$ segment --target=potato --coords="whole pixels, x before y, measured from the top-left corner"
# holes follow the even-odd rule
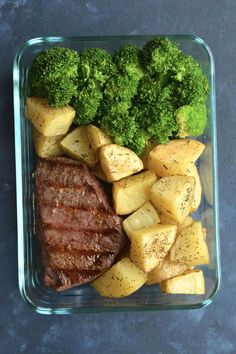
[[[113,204],[115,210],[118,215],[124,215],[129,214],[135,211],[142,206],[145,202],[149,200],[150,190],[154,183],[156,182],[157,178],[153,171],[145,171],[133,176],[127,177],[119,181],[113,183],[113,190],[112,188],[113,196]]]
[[[173,261],[187,264],[190,266],[194,266],[201,265],[209,263],[209,255],[207,246],[201,222],[195,221],[189,226],[183,230],[181,234],[177,237],[175,242],[173,246],[170,251],[170,260]]]
[[[170,176],[162,178],[155,183],[151,189],[150,195],[150,199],[154,205],[157,209],[171,218],[178,223],[182,223],[185,219],[189,213],[192,205],[196,182],[194,177],[186,176]]]
[[[157,224],[136,231],[132,231],[131,236],[131,242],[130,257],[133,262],[141,269],[146,272],[150,272],[162,262],[174,242],[176,234],[177,227],[174,225],[165,225]]]
[[[116,181],[133,174],[143,169],[143,164],[139,157],[135,153],[129,149],[125,147],[115,144],[111,144],[103,146],[99,149],[99,155],[100,163],[106,177],[107,181],[111,182]]]
[[[78,126],[80,127],[76,128],[64,137],[62,141],[60,142],[60,146],[65,153],[73,158],[78,159],[86,163],[90,167],[95,165],[97,161],[96,155],[93,149],[92,148],[87,136],[87,131],[86,126]]]
[[[27,114],[28,117],[37,130],[42,134],[46,136],[55,136],[62,135],[66,134],[70,127],[74,119],[75,115],[75,110],[70,106],[68,106],[57,108],[49,106],[47,99],[39,97],[28,97],[26,102]]]
[[[148,168],[155,171],[156,175],[162,177],[176,175],[186,175],[189,165],[194,163],[197,160],[204,150],[204,144],[198,141],[189,139],[179,139],[175,140],[172,140],[166,144],[162,144],[157,146],[149,153],[148,162]]]
[[[91,169],[92,173],[101,180],[105,182],[107,182],[106,177],[99,163],[99,162],[95,164]]]
[[[161,264],[160,264],[149,273],[148,274],[148,278],[146,284],[149,285],[156,284],[161,282],[164,280],[169,279],[182,274],[187,270],[189,269],[189,266],[185,264],[177,262],[174,262],[170,261],[169,256],[167,255]]]
[[[195,164],[190,164],[188,168],[187,176],[192,176],[195,178],[196,184],[195,192],[194,194],[193,201],[190,212],[195,212],[198,208],[201,202],[202,189],[201,185],[200,176],[199,176],[197,168]]]
[[[191,294],[196,295],[205,294],[205,284],[204,275],[202,271],[203,270],[191,270],[182,275],[166,280],[165,280],[160,284],[160,288],[162,293],[177,294]]]
[[[87,131],[88,137],[90,141],[91,145],[95,152],[101,147],[108,144],[112,144],[112,142],[110,138],[99,128],[91,124],[87,126]]]
[[[45,136],[37,131],[35,127],[34,126],[32,132],[34,145],[37,155],[40,157],[45,158],[49,158],[58,156],[63,154],[63,152],[59,145],[59,144],[62,139],[64,135],[52,136]]]
[[[146,274],[135,265],[131,261],[127,256],[114,265],[108,270],[104,273],[98,278],[92,282],[92,285],[100,295],[110,298],[120,298],[131,294],[139,289],[145,282],[147,278]]]
[[[138,230],[160,222],[159,216],[156,209],[154,207],[149,200],[144,205],[135,212],[125,219],[122,224],[125,231],[128,237],[131,239],[132,230],[133,231]]]
[[[148,157],[151,150],[153,150],[153,148],[157,146],[157,142],[154,140],[150,140],[142,152],[140,156],[140,160],[141,159],[143,163],[144,169],[148,169]]]

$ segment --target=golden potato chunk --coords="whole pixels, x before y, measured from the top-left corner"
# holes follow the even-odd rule
[[[148,274],[148,278],[146,284],[149,285],[156,284],[161,282],[164,280],[169,279],[182,274],[187,270],[189,269],[189,266],[185,264],[177,262],[174,262],[170,261],[169,256],[167,255],[161,264],[160,264],[149,273]]]
[[[144,205],[124,220],[122,224],[125,231],[128,237],[131,239],[132,231],[135,231],[149,226],[160,222],[159,216],[157,211],[151,203],[150,201],[147,201]]]
[[[149,200],[150,190],[154,183],[156,182],[157,178],[153,171],[147,170],[149,171],[142,172],[138,174],[133,176],[127,177],[119,181],[113,183],[113,202],[114,208],[117,214],[122,215],[130,214],[135,211],[142,206],[145,202]]]
[[[88,137],[90,141],[92,148],[96,151],[101,147],[108,144],[112,144],[112,142],[109,136],[99,128],[91,124],[87,126],[87,131]]]
[[[194,177],[186,176],[170,176],[162,178],[155,183],[151,189],[150,195],[150,199],[154,205],[157,209],[171,218],[178,223],[182,223],[185,219],[189,213],[192,205],[196,182]]]
[[[98,278],[92,282],[92,285],[100,295],[110,298],[120,298],[131,294],[139,289],[145,282],[147,278],[146,274],[133,263],[131,261],[127,256],[114,265],[108,270],[104,273]]]
[[[132,261],[141,269],[146,272],[150,272],[163,261],[169,250],[173,244],[175,239],[177,227],[173,225],[166,225],[156,224],[158,225],[153,225],[146,228],[131,232],[131,243],[130,256]]]
[[[177,235],[181,233],[185,228],[192,224],[194,220],[193,219],[191,216],[187,216],[186,219],[184,219],[183,223],[180,224],[175,221],[166,215],[162,213],[159,213],[160,221],[161,224],[176,225],[177,227]]]
[[[198,208],[201,202],[202,189],[201,185],[200,176],[199,176],[197,168],[195,164],[191,164],[188,168],[187,176],[192,176],[195,178],[196,184],[195,192],[194,194],[193,201],[190,212],[195,212]]]
[[[191,270],[182,275],[166,280],[165,280],[160,284],[160,288],[162,293],[177,294],[189,294],[196,295],[205,294],[205,284],[204,275],[202,271],[203,270]]]
[[[189,165],[194,163],[197,160],[204,150],[205,145],[198,141],[190,139],[179,139],[175,140],[172,140],[166,144],[161,144],[157,146],[149,153],[148,162],[148,168],[154,170],[157,175],[162,177],[176,175],[186,175]]]
[[[201,265],[209,263],[209,255],[207,246],[201,222],[196,221],[182,231],[177,238],[173,246],[170,251],[170,260],[172,261],[179,262],[193,266]]]
[[[99,162],[97,163],[92,167],[91,168],[92,173],[101,180],[105,182],[107,182],[106,177],[101,167]]]
[[[90,167],[95,165],[97,160],[96,155],[91,145],[87,135],[87,131],[86,126],[78,126],[80,127],[76,128],[64,137],[62,141],[60,142],[60,146],[65,153],[73,158],[78,159],[86,163]]]
[[[107,181],[111,182],[119,180],[123,178],[131,175],[143,169],[143,164],[139,157],[131,150],[125,147],[115,144],[111,144],[103,146],[99,149],[99,155],[100,163],[106,177]]]
[[[148,158],[150,151],[154,149],[154,147],[158,146],[157,145],[157,142],[154,140],[150,140],[142,152],[140,156],[140,160],[141,159],[143,163],[144,169],[148,169]]]
[[[36,153],[39,157],[45,158],[49,158],[58,156],[63,154],[63,152],[59,145],[64,135],[52,136],[45,136],[37,131],[34,127],[33,128],[32,132],[34,145]]]
[[[62,135],[66,134],[70,127],[74,119],[75,115],[75,110],[70,106],[68,106],[57,108],[49,106],[47,99],[39,97],[28,97],[26,102],[27,116],[38,131],[45,136],[55,136]]]

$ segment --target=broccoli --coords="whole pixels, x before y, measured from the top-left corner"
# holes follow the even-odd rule
[[[168,38],[157,37],[150,41],[146,43],[146,44],[143,48],[142,54],[142,58],[143,64],[147,71],[152,75],[158,74],[162,77],[169,74],[169,73],[173,68],[181,52],[177,44],[167,39]]]
[[[118,73],[116,73],[116,75],[110,77],[107,81],[104,88],[104,97],[106,97],[106,99],[115,101],[120,99],[123,100],[128,101],[132,99],[132,97],[134,97],[137,92],[138,81],[134,78],[130,78],[127,74],[122,75],[118,75]]]
[[[80,54],[80,60],[78,66],[79,79],[81,83],[85,82],[89,79],[96,80],[100,85],[102,87],[108,78],[115,70],[115,66],[112,60],[111,56],[106,50],[98,48],[93,48],[84,50]]]
[[[50,105],[57,107],[65,106],[71,101],[72,97],[76,94],[77,90],[78,66],[79,60],[79,56],[77,52],[68,48],[55,47],[43,51],[34,59],[30,67],[28,75],[30,95],[33,96],[41,96],[47,98]]]
[[[75,120],[74,118],[74,123],[79,125],[84,124],[88,124],[93,122],[97,113],[98,108],[102,99],[102,95],[101,91],[96,82],[92,80],[88,80],[86,84],[79,89],[77,95],[72,99],[71,104],[75,109],[76,113]]]
[[[122,74],[126,74],[130,76],[132,78],[134,78],[138,80],[143,76],[143,68],[142,68],[140,59],[141,55],[141,50],[135,46],[130,44],[126,44],[119,48],[117,52],[114,54],[113,59],[118,69]]]
[[[183,138],[187,136],[196,136],[201,135],[204,131],[206,127],[207,121],[207,110],[205,104],[201,103],[195,103],[197,104],[183,106],[177,110],[175,114],[176,118],[176,121],[178,125],[178,134],[177,132],[178,137]]]
[[[125,145],[132,140],[134,135],[136,131],[136,124],[135,119],[134,117],[129,115],[127,111],[123,113],[118,114],[120,115],[107,114],[107,115],[102,117],[99,121],[100,126],[115,142],[116,143],[121,145]]]

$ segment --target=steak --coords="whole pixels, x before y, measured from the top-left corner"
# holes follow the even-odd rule
[[[51,159],[38,159],[36,167],[36,191],[35,195],[36,217],[36,233],[41,245],[41,254],[44,271],[44,284],[59,291],[90,282],[111,266],[119,252],[125,243],[126,237],[122,229],[121,220],[115,213],[112,208],[107,194],[100,183],[85,164],[63,157],[59,157]]]

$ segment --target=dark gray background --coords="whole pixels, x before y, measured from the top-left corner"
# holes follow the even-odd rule
[[[236,276],[235,195],[235,177],[236,171],[234,154],[236,147],[235,137],[236,87],[236,39],[236,0],[230,0],[138,0],[115,1],[103,0],[98,1],[54,0],[17,1],[0,0],[0,232],[0,354],[30,353],[68,354],[81,353],[161,353],[201,354],[236,353],[236,307],[235,303],[236,287]],[[70,316],[46,316],[38,315],[25,305],[19,295],[17,284],[16,221],[13,125],[12,82],[12,64],[13,56],[20,44],[32,37],[51,35],[79,36],[87,35],[154,34],[160,33],[192,33],[204,38],[211,48],[215,57],[216,69],[219,163],[220,193],[220,214],[223,280],[220,292],[210,307],[192,311],[124,313],[85,314]]]

